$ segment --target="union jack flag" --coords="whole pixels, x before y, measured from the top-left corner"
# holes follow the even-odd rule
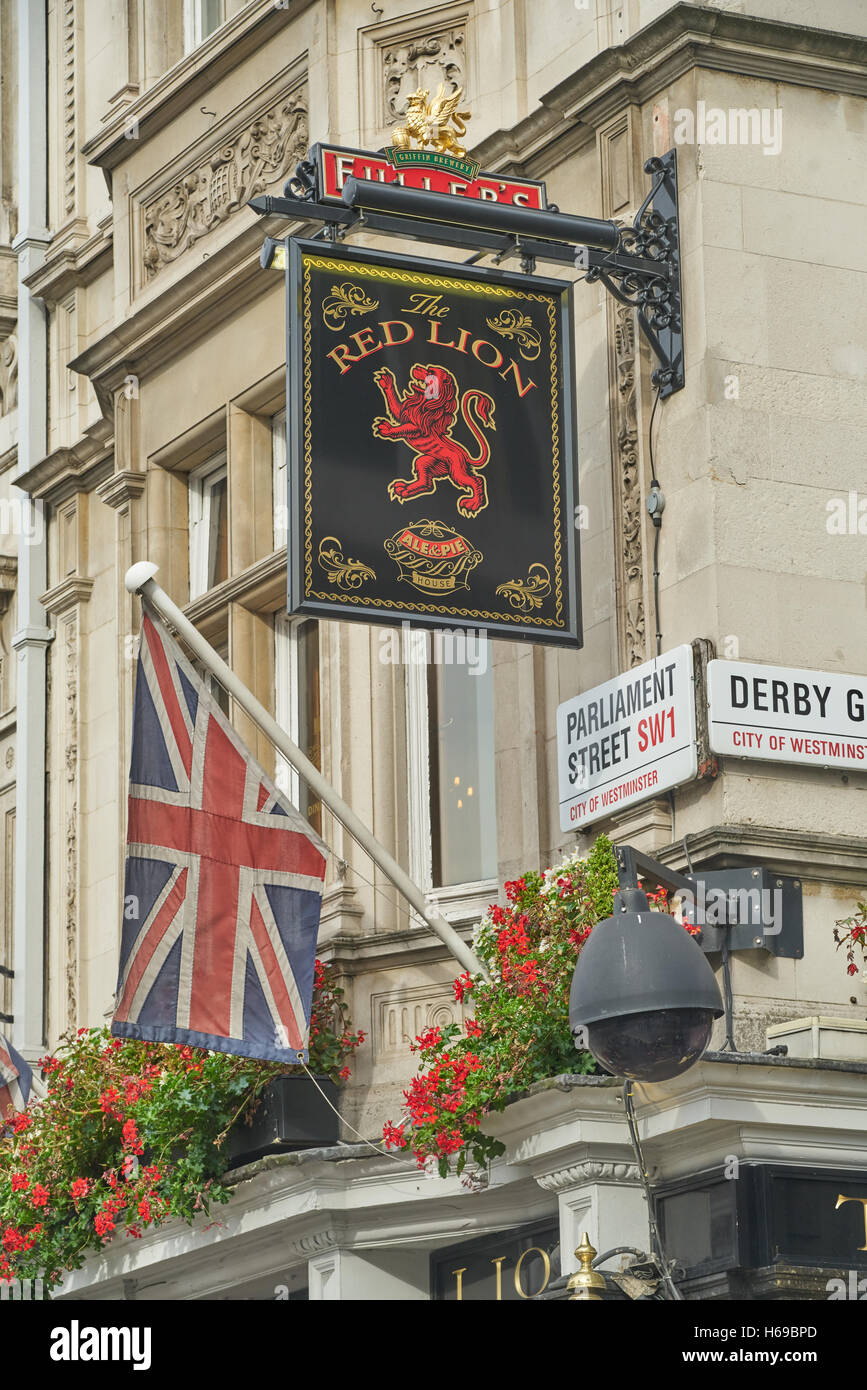
[[[211,695],[155,613],[144,606],[134,702],[123,929],[113,1035],[178,1044],[284,1062],[306,1060],[316,946],[327,848],[249,754]]]
[[[11,1111],[23,1111],[26,1107],[30,1092],[32,1080],[32,1069],[15,1050],[4,1036],[0,1033],[0,1132]]]

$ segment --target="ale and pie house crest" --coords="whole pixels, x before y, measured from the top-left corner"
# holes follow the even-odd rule
[[[567,282],[348,247],[344,244],[291,240],[288,254],[290,507],[289,610],[393,624],[405,620],[421,625],[486,627],[492,634],[532,637],[547,642],[580,645],[574,487],[573,361],[571,288]]]

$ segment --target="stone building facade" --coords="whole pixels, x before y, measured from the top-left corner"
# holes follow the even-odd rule
[[[865,15],[859,0],[736,0],[624,0],[452,0],[443,4],[355,0],[19,0],[2,7],[0,134],[0,868],[0,965],[0,1013],[14,1015],[15,1046],[32,1059],[68,1028],[111,1017],[122,914],[125,801],[138,611],[122,580],[133,561],[156,561],[160,583],[309,752],[335,787],[466,935],[506,878],[553,862],[576,841],[558,826],[555,711],[562,701],[666,649],[704,637],[720,657],[864,674],[864,532],[830,533],[828,502],[864,488]],[[580,652],[497,641],[474,695],[472,755],[482,806],[461,856],[442,774],[451,755],[442,712],[466,707],[469,692],[413,661],[383,662],[383,628],[341,623],[286,619],[283,279],[259,268],[261,238],[290,230],[245,208],[251,196],[277,191],[315,140],[378,150],[417,85],[465,89],[472,151],[484,169],[541,179],[560,208],[630,222],[646,193],[645,159],[678,147],[687,385],[655,412],[653,461],[667,497],[653,602],[653,529],[647,515],[652,362],[631,313],[596,284],[575,287],[576,377],[585,641]],[[670,1089],[649,1087],[638,1109],[658,1174],[671,1182],[728,1153],[769,1161],[864,1166],[864,1101],[849,1069],[819,1073],[762,1060],[768,1025],[808,1016],[867,1019],[865,980],[847,976],[830,934],[867,882],[867,775],[727,758],[687,786],[593,827],[685,868],[684,838],[695,867],[763,866],[803,881],[805,953],[799,961],[748,951],[733,958],[736,1042],[752,1063],[705,1062]],[[120,1297],[128,1279],[219,1297],[269,1297],[280,1280],[312,1297],[428,1298],[430,1253],[459,1239],[550,1216],[560,1221],[564,1259],[582,1221],[597,1244],[646,1243],[645,1208],[622,1117],[608,1091],[564,1087],[519,1101],[502,1121],[508,1157],[480,1195],[354,1148],[266,1169],[243,1182],[224,1231],[191,1234],[183,1258],[160,1235],[106,1257],[70,1281],[77,1296]],[[327,812],[308,804],[332,849],[319,948],[346,972],[355,1023],[369,1034],[344,1101],[345,1119],[367,1136],[396,1113],[412,1064],[406,1041],[423,1026],[455,1017],[450,959]],[[243,712],[229,714],[262,765],[305,795]],[[732,113],[722,137],[707,112]]]

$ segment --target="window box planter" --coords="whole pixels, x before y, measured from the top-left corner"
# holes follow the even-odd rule
[[[309,1078],[303,1074],[278,1077],[264,1089],[260,1103],[254,1112],[250,1124],[241,1122],[230,1131],[227,1142],[227,1152],[230,1167],[235,1168],[272,1154],[290,1152],[301,1149],[332,1146],[338,1142],[339,1119]],[[316,1081],[333,1105],[337,1104],[338,1089],[335,1083],[326,1077],[318,1076]]]

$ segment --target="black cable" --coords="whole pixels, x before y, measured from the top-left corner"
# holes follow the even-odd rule
[[[733,1037],[733,996],[728,939],[726,935],[723,940],[722,953],[723,994],[725,1016],[725,1028],[726,1032],[725,1041],[719,1050],[723,1051],[728,1050],[735,1053],[738,1051]]]
[[[661,1240],[655,1218],[652,1196],[635,1119],[632,1097],[631,1082],[627,1079],[622,1090],[628,1130],[644,1192],[647,1208],[651,1247],[666,1286],[673,1301],[683,1301],[683,1297],[673,1282],[668,1262],[663,1252]]]
[[[651,488],[660,488],[661,484],[656,476],[653,453],[653,426],[655,414],[660,401],[660,391],[658,387],[651,413],[648,434],[649,455],[651,471]]]
[[[662,645],[662,635],[660,623],[659,584],[658,551],[661,525],[655,523],[655,536],[654,541],[653,564],[654,606],[656,621],[656,654],[660,656]]]
[[[654,611],[656,623],[656,654],[660,655],[662,647],[662,636],[660,620],[658,555],[661,524],[661,513],[653,515],[653,521],[655,532],[653,558]],[[657,476],[653,451],[653,426],[656,413],[661,398],[659,387],[657,389],[651,413],[648,431],[648,445],[651,476],[650,488],[661,492],[661,484]]]

